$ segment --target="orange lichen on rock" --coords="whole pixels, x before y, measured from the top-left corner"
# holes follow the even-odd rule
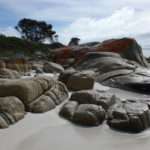
[[[111,39],[113,40],[108,40],[104,41],[101,45],[96,48],[96,51],[104,51],[108,52],[106,51],[111,52],[122,53],[127,50],[128,50],[128,48],[132,46],[133,43],[134,45],[135,41],[136,40],[129,38],[124,38],[122,39],[115,40]]]

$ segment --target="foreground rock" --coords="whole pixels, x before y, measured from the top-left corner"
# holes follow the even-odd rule
[[[17,97],[13,97],[12,96],[8,97],[1,97],[0,100],[0,128],[5,128],[9,127],[9,125],[13,124],[18,121],[22,119],[23,117],[24,119],[25,111],[24,105]]]
[[[75,101],[79,103],[80,104],[93,104],[101,106],[106,110],[111,106],[116,103],[116,102],[118,99],[115,95],[104,92],[100,92],[93,90],[85,90],[81,91],[72,93],[71,98],[70,96],[70,101]]]
[[[63,117],[64,117],[69,120],[77,124],[87,126],[96,126],[100,124],[104,121],[105,117],[105,113],[104,109],[100,106],[99,106],[92,104],[78,104],[78,103],[74,101],[70,101],[68,102],[64,105],[60,111],[60,115]]]
[[[94,77],[95,73],[92,71],[84,71],[78,72],[73,69],[68,69],[70,70],[66,70],[65,72],[60,75],[59,80],[65,83],[67,87],[70,91],[77,91],[82,90],[93,89],[94,84],[95,82]]]
[[[92,90],[87,90],[83,91],[75,92],[71,95],[70,101],[65,104],[64,105],[61,109],[60,111],[60,115],[65,118],[73,122],[81,125],[90,126],[95,126],[99,125],[104,121],[106,114],[105,112],[107,111],[110,106],[111,106],[116,102],[117,98],[115,98],[115,96],[110,94],[102,93]]]
[[[35,77],[37,78],[23,79],[11,80],[1,79],[0,82],[0,97],[13,96],[14,96],[20,99],[24,104],[27,111],[38,113],[45,112],[54,108],[68,97],[68,93],[66,88],[65,85],[60,82],[48,77]]]
[[[130,132],[140,132],[150,127],[150,111],[147,104],[138,101],[132,100],[128,100],[128,101],[115,104],[109,111],[108,116],[108,120],[107,122],[110,127],[118,130]]]

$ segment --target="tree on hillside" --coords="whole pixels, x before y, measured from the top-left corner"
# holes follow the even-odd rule
[[[39,21],[30,19],[28,19],[25,18],[20,20],[15,28],[18,32],[19,31],[23,39],[25,39],[30,41],[39,42],[43,42],[45,39],[49,39],[53,44],[54,40],[54,37],[56,33],[56,32],[52,30],[53,26],[51,24],[47,24],[47,23],[43,21]]]

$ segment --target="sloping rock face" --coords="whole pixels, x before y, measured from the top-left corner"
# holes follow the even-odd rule
[[[120,39],[117,39],[107,40],[103,42],[102,43],[102,44],[97,47],[97,51],[112,52],[119,53],[122,57],[136,62],[140,64],[141,66],[148,67],[148,64],[145,58],[144,58],[141,46],[139,45],[135,39],[129,38],[124,38]]]
[[[60,65],[52,62],[46,62],[43,66],[43,71],[47,73],[60,73],[64,72],[64,68]]]
[[[9,125],[13,124],[22,119],[23,117],[24,119],[25,112],[25,108],[23,103],[16,97],[11,96],[9,97],[0,97],[0,128],[5,128],[9,127]]]
[[[89,89],[93,89],[94,84],[95,82],[94,78],[95,74],[93,71],[89,71],[89,70],[79,72],[74,70],[75,69],[68,69],[70,70],[66,70],[64,73],[60,74],[59,79],[61,81],[64,83],[65,83],[65,84],[70,91],[76,91]]]
[[[1,79],[0,82],[0,97],[13,96],[14,96],[20,99],[25,105],[27,111],[38,113],[43,112],[45,112],[52,109],[63,101],[68,97],[68,92],[65,86],[65,85],[60,82],[48,77],[35,77],[37,78],[23,79],[13,80],[9,80]]]
[[[150,127],[150,111],[148,105],[145,101],[144,103],[141,101],[131,100],[127,100],[127,101],[115,104],[109,111],[108,116],[108,120],[107,122],[110,127],[118,130],[130,132],[140,132]]]
[[[87,54],[85,58],[78,64],[77,64],[76,68],[77,70],[90,69],[96,72],[96,81],[97,81],[105,85],[113,87],[126,88],[128,88],[135,89],[131,86],[135,85],[133,86],[140,85],[136,87],[138,91],[145,92],[145,89],[139,88],[137,87],[144,87],[144,86],[148,87],[150,79],[150,71],[147,69],[143,68],[139,66],[135,63],[126,59],[124,59],[117,54],[108,52],[101,52],[97,53],[91,53]]]

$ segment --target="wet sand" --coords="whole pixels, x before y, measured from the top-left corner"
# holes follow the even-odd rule
[[[58,116],[59,107],[54,110],[43,114],[34,114],[28,113],[25,118],[16,124],[11,126],[7,129],[0,130],[0,150],[101,150],[99,149],[106,150],[128,150],[132,149],[139,150],[149,150],[150,144],[150,129],[143,132],[139,134],[132,134],[115,131],[111,129],[104,123],[98,127],[88,128],[77,126],[73,124],[68,121],[63,119]],[[119,94],[122,98],[138,98],[149,97],[146,95],[144,95],[117,89],[109,89],[110,92]],[[96,84],[95,89],[103,89]]]

